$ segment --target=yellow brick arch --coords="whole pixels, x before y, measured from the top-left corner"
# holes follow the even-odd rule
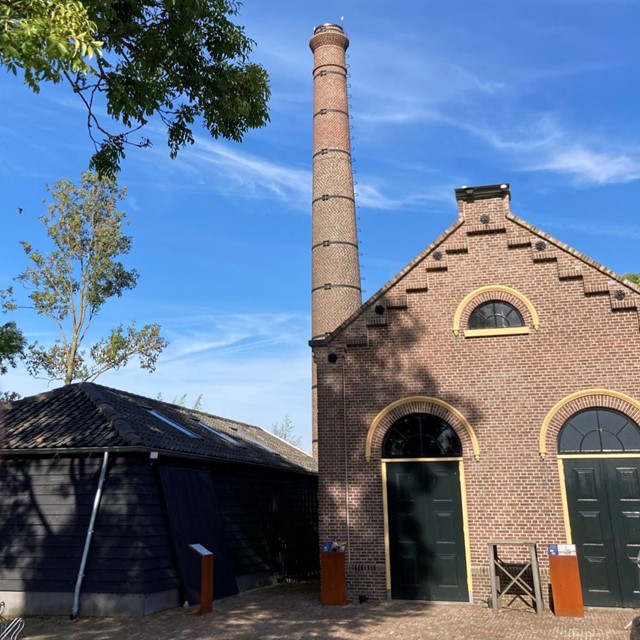
[[[365,457],[368,463],[370,461],[374,439],[377,433],[384,432],[398,419],[409,413],[423,412],[428,413],[434,413],[447,421],[456,431],[465,430],[472,447],[474,459],[479,461],[480,451],[478,440],[472,426],[463,414],[457,409],[448,403],[440,399],[427,396],[411,396],[393,402],[379,412],[372,422],[367,433],[365,448]]]
[[[539,318],[536,309],[528,298],[523,294],[514,288],[502,285],[487,285],[476,289],[465,296],[458,306],[455,313],[453,323],[453,331],[456,336],[460,334],[460,326],[462,316],[470,302],[486,293],[494,293],[502,294],[501,299],[505,295],[514,299],[523,305],[526,309],[530,317],[534,328],[538,330],[540,326]]]
[[[638,424],[640,424],[640,402],[627,394],[613,390],[601,388],[591,388],[577,391],[559,400],[550,410],[544,419],[540,429],[539,440],[539,454],[542,459],[546,458],[548,453],[547,442],[552,433],[555,439],[563,425],[572,415],[581,410],[590,408],[603,407],[617,410],[634,420]]]

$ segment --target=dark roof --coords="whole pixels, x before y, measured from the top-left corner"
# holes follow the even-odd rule
[[[7,454],[18,451],[38,452],[77,449],[133,448],[185,456],[194,456],[220,461],[258,465],[307,472],[317,472],[316,462],[309,455],[261,428],[215,416],[193,409],[148,398],[124,391],[92,383],[79,383],[65,386],[7,404],[0,414],[0,431],[3,435],[3,448]],[[151,412],[156,412],[179,427],[173,426]]]

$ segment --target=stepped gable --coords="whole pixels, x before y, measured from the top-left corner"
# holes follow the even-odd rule
[[[456,188],[459,218],[356,311],[324,339],[310,341],[312,346],[330,345],[334,348],[370,345],[372,327],[387,325],[393,316],[386,311],[408,309],[417,294],[427,295],[438,279],[443,279],[463,261],[473,259],[474,253],[490,242],[500,251],[527,251],[534,275],[536,267],[551,266],[555,269],[554,277],[561,283],[573,283],[580,281],[585,296],[603,295],[609,297],[611,312],[628,311],[638,313],[638,326],[640,331],[640,287],[561,241],[515,215],[510,208],[511,192],[508,184]],[[492,281],[483,283],[497,285],[506,283]]]

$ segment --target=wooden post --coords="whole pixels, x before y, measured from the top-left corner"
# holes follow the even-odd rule
[[[200,600],[200,607],[198,615],[212,612],[213,590],[214,568],[214,560],[213,553],[200,544],[192,544],[188,546],[201,557],[201,577]]]
[[[345,552],[321,552],[321,605],[346,605]]]

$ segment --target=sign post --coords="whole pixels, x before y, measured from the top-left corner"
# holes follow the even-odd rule
[[[576,547],[572,544],[550,544],[548,548],[550,578],[553,597],[553,608],[555,616],[584,617],[584,610]]]
[[[200,600],[200,607],[198,615],[212,612],[213,591],[214,561],[213,553],[200,544],[190,544],[189,546],[194,552],[200,556],[201,560],[201,577]]]

